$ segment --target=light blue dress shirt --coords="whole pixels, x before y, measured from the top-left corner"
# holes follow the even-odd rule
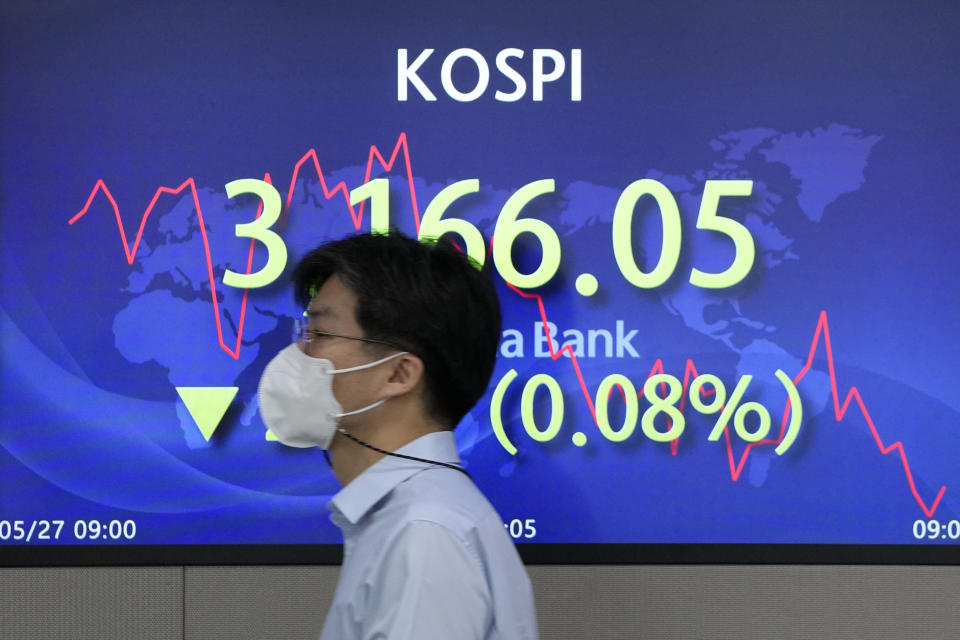
[[[466,640],[537,639],[537,625],[530,580],[499,515],[467,476],[455,469],[386,456],[350,482],[330,501],[331,519],[344,533],[344,557],[340,578],[320,640],[407,640]],[[449,463],[460,463],[452,431],[430,433],[399,449],[397,453]]]

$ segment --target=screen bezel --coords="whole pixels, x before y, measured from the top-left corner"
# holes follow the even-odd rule
[[[960,546],[952,545],[760,544],[606,544],[524,543],[516,546],[525,565],[604,565],[723,564],[772,565],[789,564],[860,565],[960,565]],[[342,561],[342,544],[299,545],[255,545],[59,545],[51,546],[11,545],[0,547],[0,567],[104,566],[310,565],[339,565]]]

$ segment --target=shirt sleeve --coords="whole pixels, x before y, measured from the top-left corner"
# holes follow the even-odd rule
[[[463,544],[444,527],[429,521],[415,521],[406,526],[391,542],[371,585],[363,636],[365,640],[415,640],[483,639],[492,622],[491,600],[482,569],[476,561],[472,560]]]

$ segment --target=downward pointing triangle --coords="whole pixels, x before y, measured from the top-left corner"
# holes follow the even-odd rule
[[[196,423],[205,440],[209,441],[238,391],[238,387],[176,387],[177,392]]]

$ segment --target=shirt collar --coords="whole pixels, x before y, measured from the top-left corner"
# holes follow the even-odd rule
[[[418,472],[432,466],[428,463],[405,459],[392,456],[386,456],[365,470],[335,495],[327,507],[333,512],[342,514],[351,524],[355,524],[369,512],[373,506],[397,486]],[[448,463],[461,464],[453,432],[448,430],[426,434],[396,450],[395,453]]]

